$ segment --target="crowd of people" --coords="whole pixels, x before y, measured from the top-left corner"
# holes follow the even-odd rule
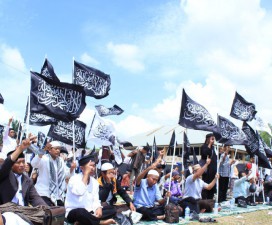
[[[261,202],[272,197],[272,178],[271,170],[259,171],[252,155],[250,161],[242,169],[238,169],[238,161],[229,156],[230,146],[222,146],[219,158],[214,145],[216,136],[207,133],[205,142],[201,148],[201,158],[197,164],[188,161],[183,172],[177,165],[171,169],[165,160],[167,148],[159,149],[156,159],[151,155],[148,146],[140,147],[129,153],[126,157],[122,154],[122,162],[123,172],[119,171],[120,166],[114,161],[114,153],[110,147],[102,147],[99,154],[87,154],[85,150],[76,161],[67,162],[68,151],[57,141],[48,142],[39,154],[33,154],[30,162],[26,162],[24,151],[34,145],[36,140],[36,136],[30,135],[19,144],[15,138],[16,132],[10,127],[12,119],[10,119],[3,136],[3,147],[0,154],[0,205],[11,202],[20,206],[56,206],[65,207],[65,217],[70,224],[116,224],[115,217],[120,210],[118,196],[126,203],[121,210],[129,210],[140,213],[142,220],[150,221],[165,220],[165,207],[169,202],[178,207],[179,217],[185,217],[185,208],[189,207],[191,212],[197,213],[212,212],[215,202],[223,203],[232,197],[240,207],[254,206],[257,202]],[[19,224],[30,224],[11,212],[0,213],[0,225],[16,224],[15,221],[23,220]],[[219,182],[218,196],[215,196],[217,182]]]

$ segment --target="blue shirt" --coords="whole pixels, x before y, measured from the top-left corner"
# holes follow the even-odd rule
[[[245,198],[249,196],[249,190],[250,184],[251,183],[247,182],[247,177],[245,176],[239,179],[234,182],[233,195],[234,198],[241,197],[239,196],[244,196]]]
[[[158,185],[156,184],[150,187],[148,186],[147,179],[142,179],[140,185],[138,186],[136,185],[134,194],[133,199],[133,204],[134,204],[136,208],[145,207],[154,207],[155,201],[161,200],[162,198]]]

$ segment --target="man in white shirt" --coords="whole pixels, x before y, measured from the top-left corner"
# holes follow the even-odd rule
[[[11,123],[13,119],[11,118],[10,117],[8,124],[5,129],[5,131],[3,135],[3,145],[2,152],[5,156],[10,152],[16,149],[17,143],[15,138],[15,134],[16,134],[13,128],[10,128]]]
[[[69,181],[67,189],[67,193],[65,202],[66,214],[67,219],[69,223],[73,223],[77,222],[80,224],[90,224],[94,225],[103,224],[111,224],[116,222],[112,219],[107,219],[103,217],[103,213],[101,204],[99,198],[99,185],[97,181],[93,177],[95,173],[95,166],[94,157],[91,155],[87,155],[80,159],[79,163],[82,173],[74,175]]]
[[[207,158],[205,163],[203,167],[202,167],[198,164],[193,166],[193,174],[187,177],[185,185],[184,195],[183,199],[180,204],[183,209],[182,216],[184,216],[185,210],[187,206],[192,210],[193,210],[197,213],[199,213],[198,201],[202,198],[201,194],[203,189],[210,190],[214,187],[219,176],[220,175],[216,174],[215,177],[210,184],[205,183],[200,177],[202,176],[202,175],[206,170],[208,166],[211,162],[211,158]]]
[[[71,166],[71,169],[67,168],[62,158],[60,156],[59,158],[61,145],[58,141],[52,141],[46,145],[45,150],[48,150],[49,154],[41,155],[36,155],[31,162],[32,167],[39,169],[39,175],[37,179],[37,182],[35,186],[39,194],[48,205],[51,206],[55,205],[62,206],[64,205],[64,201],[65,193],[66,188],[65,179],[69,177],[76,165]]]

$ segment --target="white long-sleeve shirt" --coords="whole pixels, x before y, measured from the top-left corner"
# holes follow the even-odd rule
[[[35,156],[31,162],[32,167],[34,168],[38,168],[39,172],[39,173],[35,187],[37,191],[40,196],[45,196],[49,198],[50,198],[50,192],[49,188],[50,182],[50,170],[49,155],[47,154],[45,155],[43,155],[41,159],[38,155],[35,155]],[[65,173],[65,177],[69,177],[70,173],[70,169],[68,167],[64,166],[64,168],[66,168],[64,172]],[[62,158],[60,158],[61,161],[64,165],[64,162]],[[57,168],[56,170],[55,168],[56,174],[57,172]],[[58,199],[62,199],[60,197],[60,195]],[[56,165],[54,165],[55,167],[56,168]]]
[[[101,203],[99,199],[99,185],[97,180],[92,177],[90,177],[90,181],[88,185],[85,185],[82,180],[83,179],[83,175],[81,172],[80,174],[76,174],[70,178],[67,188],[66,199],[65,201],[66,217],[71,210],[77,208],[84,208],[89,212],[93,211],[94,214],[98,208],[101,207]]]
[[[2,152],[5,156],[11,151],[15,150],[16,146],[17,146],[16,139],[10,137],[9,134],[9,128],[10,128],[8,124],[5,129],[5,131],[3,135],[3,145]]]

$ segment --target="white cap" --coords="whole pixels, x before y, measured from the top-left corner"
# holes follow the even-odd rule
[[[51,147],[61,147],[61,145],[59,141],[52,141],[51,143],[50,141]]]
[[[148,175],[152,175],[159,176],[159,174],[155,169],[154,171],[153,169],[149,171],[148,174]]]
[[[104,163],[103,165],[102,163],[101,170],[102,171],[106,171],[112,169],[114,169],[113,165],[110,163]]]

